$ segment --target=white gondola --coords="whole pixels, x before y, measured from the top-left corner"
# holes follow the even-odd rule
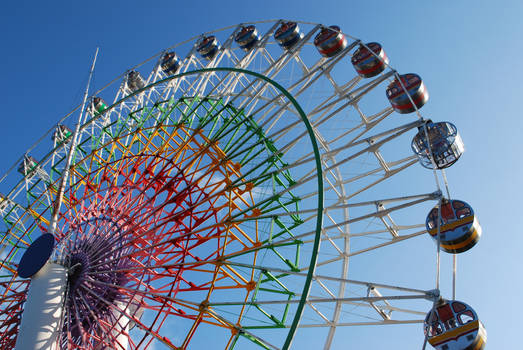
[[[419,131],[412,141],[412,148],[418,157],[422,166],[429,169],[434,169],[433,160],[437,169],[441,169],[448,168],[456,162],[464,152],[464,144],[456,128],[452,123],[446,122],[438,122],[434,123],[429,120],[426,124],[426,133],[423,126],[419,128]],[[427,134],[429,141],[427,143]]]

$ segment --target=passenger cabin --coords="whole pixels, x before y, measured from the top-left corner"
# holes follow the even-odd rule
[[[435,206],[429,213],[426,219],[426,227],[428,232],[434,240],[438,240],[438,219],[440,216],[439,232],[440,242],[440,246],[443,251],[450,253],[459,253],[464,252],[472,248],[479,240],[481,236],[482,230],[471,206],[460,200],[443,200],[441,204],[441,218],[440,213],[439,206]]]
[[[280,46],[285,49],[288,50],[292,49],[303,37],[303,34],[301,34],[298,24],[295,22],[283,22],[280,26],[275,32],[274,37]]]
[[[482,350],[485,346],[487,337],[486,330],[473,309],[463,302],[452,300],[441,300],[439,304],[427,314],[424,324],[424,330],[428,341],[436,350]]]
[[[347,40],[344,34],[340,30],[339,26],[334,25],[327,28],[325,27],[321,29],[320,33],[316,36],[314,40],[314,44],[318,50],[321,55],[325,57],[332,57],[336,55],[346,48],[347,44]]]
[[[402,82],[406,90],[403,88],[397,78],[389,85],[386,91],[387,98],[395,111],[402,114],[405,114],[413,112],[417,109],[419,109],[428,101],[429,95],[427,90],[421,78],[416,74],[410,73],[400,76]],[[410,101],[409,96],[413,100],[414,104]]]
[[[91,101],[90,108],[90,112],[91,112],[93,116],[95,116],[104,112],[107,108],[107,106],[105,102],[102,98],[98,97],[93,97]]]
[[[419,131],[413,139],[411,145],[414,152],[417,155],[422,166],[432,170],[434,166],[438,169],[448,168],[456,162],[464,152],[464,144],[456,128],[452,123],[446,122],[438,122],[434,123],[429,120],[424,126],[418,127]],[[427,135],[429,140],[427,143]]]
[[[196,49],[200,55],[204,58],[208,60],[212,60],[216,55],[218,51],[220,48],[217,38],[214,36],[207,36],[202,38],[201,38],[199,42],[197,43],[197,47]]]
[[[180,61],[178,57],[175,52],[168,52],[163,55],[160,65],[163,72],[167,75],[171,75],[176,74],[176,73],[180,67]]]
[[[135,92],[145,87],[145,82],[140,73],[136,71],[132,70],[127,75],[127,87],[133,92]]]
[[[385,52],[380,44],[372,41],[365,46],[361,45],[352,55],[351,62],[357,72],[361,77],[366,78],[374,77],[385,70],[386,66],[389,62],[389,60]]]
[[[26,155],[20,164],[18,168],[18,172],[25,176],[37,169],[38,165],[38,163],[34,157]]]
[[[71,129],[70,129],[66,126],[62,124],[58,124],[52,136],[52,141],[56,144],[68,143],[70,141],[70,137],[73,133]]]
[[[259,41],[258,33],[254,25],[250,25],[248,26],[242,26],[235,36],[235,40],[241,49],[247,52],[253,48],[255,44]]]

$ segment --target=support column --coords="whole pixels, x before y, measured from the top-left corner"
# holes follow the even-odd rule
[[[65,291],[67,280],[67,269],[59,264],[47,262],[36,274],[32,276],[31,281],[27,295],[27,299],[24,305],[22,318],[16,342],[15,350],[58,350],[56,346],[57,340],[61,333],[59,329],[65,295]]]
[[[128,317],[122,314],[119,318],[115,315],[118,319],[117,323],[111,332],[113,337],[115,337],[116,343],[114,345],[117,350],[127,350],[129,341],[128,339],[130,326],[129,328],[130,321]],[[117,305],[120,307],[125,308],[125,305]]]

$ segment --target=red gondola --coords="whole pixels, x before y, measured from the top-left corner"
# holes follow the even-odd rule
[[[399,76],[407,92],[403,88],[396,78],[387,88],[386,93],[388,99],[395,111],[402,114],[411,113],[420,108],[428,101],[429,95],[427,90],[422,80],[417,74],[411,73]],[[414,106],[410,101],[409,96],[414,101]]]
[[[385,70],[386,66],[389,62],[389,60],[385,52],[380,44],[375,42],[373,42],[366,44],[367,47],[361,45],[354,53],[351,58],[351,62],[359,75],[365,78],[373,77]]]
[[[333,25],[327,28],[325,26],[320,32],[314,39],[314,43],[316,47],[322,56],[327,57],[333,57],[347,47],[347,40],[344,34],[340,30],[340,26]]]

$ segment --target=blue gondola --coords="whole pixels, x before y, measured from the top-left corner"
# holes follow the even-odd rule
[[[235,40],[239,47],[245,51],[250,51],[259,40],[258,32],[253,24],[248,26],[242,26],[235,36]]]
[[[437,169],[441,169],[449,167],[455,163],[464,152],[464,145],[456,127],[452,123],[446,122],[440,122],[434,123],[430,120],[425,124],[427,131],[422,125],[414,138],[411,145],[413,150],[417,155],[422,166],[429,169],[433,169],[433,160]],[[428,143],[426,135],[428,135],[429,142]]]
[[[408,95],[396,78],[387,88],[386,93],[388,99],[395,111],[402,114],[410,113],[420,108],[428,101],[429,95],[427,90],[422,80],[417,74],[410,73],[400,76],[402,82],[408,92]],[[414,103],[413,106],[408,96],[410,95]]]
[[[322,56],[327,57],[333,57],[344,49],[345,49],[347,45],[347,41],[345,36],[340,30],[340,26],[333,25],[327,28],[325,26],[320,32],[314,39],[314,43],[316,47]]]
[[[442,300],[427,315],[424,324],[424,330],[428,341],[436,350],[481,350],[485,348],[487,337],[486,330],[473,309],[468,305],[462,302],[454,300]]]
[[[180,61],[178,57],[175,52],[168,52],[163,55],[161,63],[161,68],[163,72],[167,75],[171,75],[176,74],[180,66]]]
[[[380,44],[375,42],[373,42],[366,44],[367,47],[361,45],[354,53],[351,58],[351,62],[359,75],[365,78],[373,77],[385,70],[386,66],[389,62],[389,60],[385,52]]]
[[[200,55],[204,58],[210,60],[212,60],[215,56],[220,48],[217,38],[214,36],[207,36],[202,38],[201,38],[199,42],[197,44],[197,50]]]
[[[295,46],[300,40],[304,36],[300,32],[299,25],[295,22],[283,22],[279,28],[275,32],[274,36],[279,45],[284,49],[288,50]]]
[[[128,73],[127,78],[127,87],[133,92],[135,92],[145,87],[145,82],[139,72],[133,70]]]
[[[482,230],[471,206],[465,202],[458,200],[443,200],[441,204],[441,217],[439,230],[440,246],[443,251],[450,253],[459,253],[464,252],[472,248],[479,240],[481,236]],[[440,210],[437,205],[429,213],[426,219],[426,227],[429,234],[437,241],[438,237],[438,228],[437,224]]]

